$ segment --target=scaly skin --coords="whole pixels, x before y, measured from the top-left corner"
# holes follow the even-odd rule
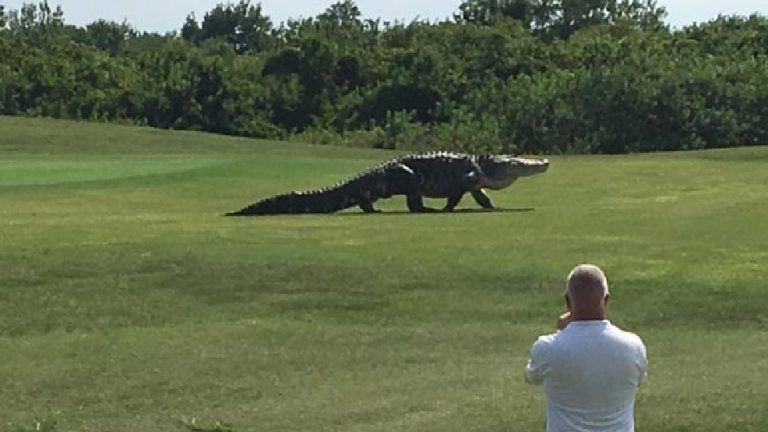
[[[423,197],[446,198],[447,202],[442,211],[452,211],[466,193],[470,193],[477,203],[484,208],[494,208],[492,202],[483,189],[501,189],[508,186],[520,177],[533,175],[548,170],[548,160],[528,159],[505,155],[474,155],[446,152],[430,152],[432,153],[411,154],[387,161],[360,173],[354,177],[322,189],[302,192],[296,191],[271,197],[226,215],[233,216],[315,213],[331,213],[357,205],[365,212],[377,212],[372,205],[376,200],[397,195],[405,195],[410,212],[424,212],[437,211],[423,205]]]

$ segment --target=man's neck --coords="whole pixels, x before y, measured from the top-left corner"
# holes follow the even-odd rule
[[[591,312],[593,313],[572,313],[571,321],[596,321],[605,320],[605,313]]]

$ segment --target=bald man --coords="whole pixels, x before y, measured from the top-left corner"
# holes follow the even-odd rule
[[[634,432],[634,406],[636,389],[646,374],[647,366],[646,349],[641,339],[637,335],[621,330],[605,319],[605,311],[609,298],[608,282],[601,269],[594,265],[584,264],[574,268],[568,276],[564,295],[567,311],[559,319],[557,332],[539,337],[531,348],[530,357],[525,369],[525,378],[528,383],[543,386],[546,402],[546,432]]]

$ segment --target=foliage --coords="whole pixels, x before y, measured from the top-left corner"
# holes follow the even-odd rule
[[[248,52],[257,53],[268,49],[272,44],[272,39],[270,33],[272,29],[272,24],[270,19],[262,13],[261,4],[254,6],[245,0],[241,0],[238,4],[220,4],[206,14],[200,27],[195,19],[194,15],[189,15],[181,31],[182,37],[186,40],[199,43],[212,39],[220,39],[230,44],[236,53],[243,54]]]
[[[664,25],[665,10],[652,0],[465,0],[451,20],[384,23],[364,18],[353,0],[339,1],[317,16],[293,20],[275,25],[258,4],[242,1],[217,5],[199,21],[191,14],[179,32],[162,35],[139,32],[129,24],[100,20],[81,28],[66,24],[62,9],[53,10],[46,1],[10,11],[0,9],[0,114],[26,115],[127,122],[164,128],[185,129],[254,137],[306,139],[315,142],[407,149],[442,148],[541,153],[597,152],[607,153],[724,147],[768,142],[768,18],[759,15],[722,17],[675,31]]]

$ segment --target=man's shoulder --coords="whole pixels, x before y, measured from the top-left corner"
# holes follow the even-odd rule
[[[616,325],[612,323],[610,323],[608,327],[610,330],[621,336],[626,338],[631,339],[638,341],[642,341],[641,340],[640,336],[633,332],[623,329]]]
[[[558,332],[560,331],[552,333],[539,336],[534,344],[547,345],[552,344],[560,332]]]
[[[554,332],[556,333],[547,334],[539,336],[533,344],[531,348],[532,352],[543,353],[549,350],[555,341],[559,332]]]
[[[609,328],[615,337],[621,340],[627,344],[637,346],[644,347],[644,344],[640,336],[633,332],[622,329],[616,325],[610,324]]]

